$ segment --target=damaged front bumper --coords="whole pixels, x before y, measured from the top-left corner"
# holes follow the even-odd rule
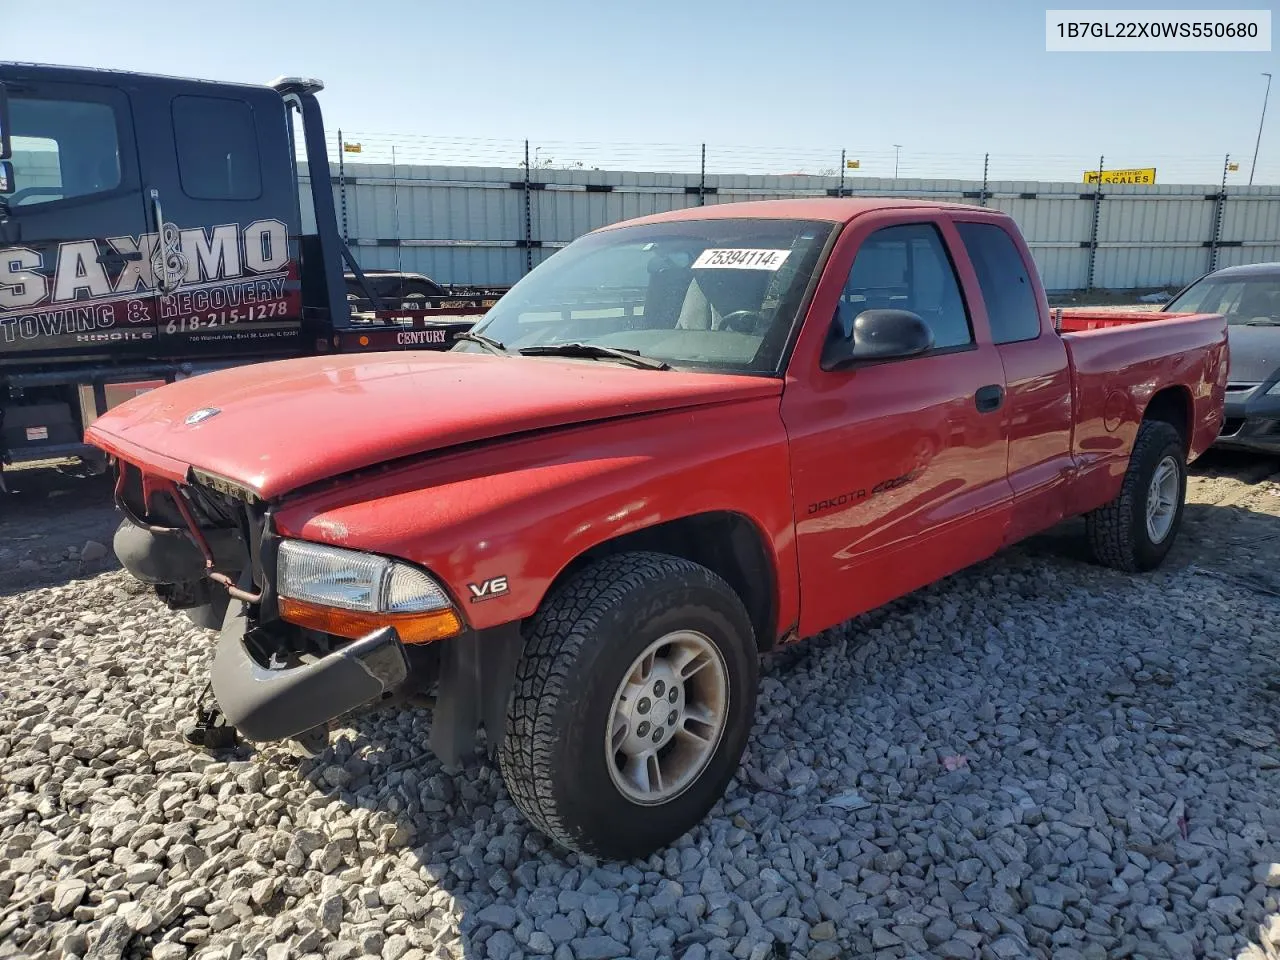
[[[292,738],[391,694],[409,675],[409,660],[395,628],[381,628],[314,661],[280,669],[260,661],[247,638],[248,612],[246,603],[234,599],[228,607],[211,670],[212,691],[227,721],[250,740],[268,741]]]
[[[393,627],[384,627],[315,660],[295,666],[275,667],[258,651],[252,635],[249,604],[236,599],[229,603],[211,670],[211,684],[215,700],[226,721],[250,741],[288,740],[390,698],[401,689],[423,688],[423,673]],[[496,751],[504,735],[507,704],[523,642],[517,623],[432,644],[439,661],[431,672],[437,681],[428,745],[447,770],[458,770],[464,754],[475,747],[476,730],[483,726],[489,751]]]
[[[124,517],[114,543],[122,565],[139,581],[152,585],[161,599],[200,626],[220,631],[210,674],[216,711],[201,711],[197,726],[217,726],[216,714],[248,740],[262,742],[294,739],[346,717],[422,696],[433,703],[428,746],[447,769],[458,769],[463,755],[475,748],[477,731],[483,727],[489,751],[496,750],[505,732],[506,711],[523,642],[518,621],[429,642],[405,643],[392,625],[349,641],[281,621],[274,588],[277,540],[272,534],[269,513],[207,488],[150,480],[120,463],[115,496]]]

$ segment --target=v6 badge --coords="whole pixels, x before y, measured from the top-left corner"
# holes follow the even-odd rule
[[[473,583],[468,583],[472,603],[488,600],[507,594],[509,590],[508,578],[504,575],[486,580],[479,584]]]

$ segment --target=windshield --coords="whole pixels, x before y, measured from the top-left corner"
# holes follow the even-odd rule
[[[1164,308],[1171,312],[1216,313],[1225,316],[1229,325],[1280,325],[1280,276],[1231,277],[1205,278],[1194,284]]]
[[[616,228],[585,236],[553,255],[514,286],[473,329],[515,351],[566,344],[590,344],[632,351],[676,366],[733,372],[775,372],[784,351],[805,290],[834,227],[834,223],[767,219],[706,219]],[[475,352],[484,347],[462,340],[456,350]]]

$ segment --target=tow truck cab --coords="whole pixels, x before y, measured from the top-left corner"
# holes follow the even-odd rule
[[[82,441],[84,427],[116,403],[166,382],[239,363],[332,351],[337,345],[332,332],[349,317],[342,262],[349,255],[336,230],[316,81],[283,78],[266,87],[74,68],[0,62],[0,462],[92,455]],[[309,170],[321,171],[322,189],[301,193],[294,125],[305,139]],[[306,201],[315,209],[306,230],[302,214]]]

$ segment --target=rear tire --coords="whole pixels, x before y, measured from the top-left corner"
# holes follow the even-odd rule
[[[1149,420],[1140,424],[1119,495],[1106,505],[1086,515],[1087,532],[1094,557],[1102,564],[1128,572],[1149,571],[1159,566],[1172,547],[1181,524],[1185,502],[1187,476],[1186,453],[1180,433],[1168,422]]]
[[[626,553],[604,559],[579,572],[554,594],[532,621],[518,668],[500,755],[502,774],[513,800],[537,828],[563,847],[608,859],[643,857],[676,839],[702,820],[722,795],[741,760],[754,715],[759,658],[750,619],[738,595],[714,572],[684,559],[656,553]]]

